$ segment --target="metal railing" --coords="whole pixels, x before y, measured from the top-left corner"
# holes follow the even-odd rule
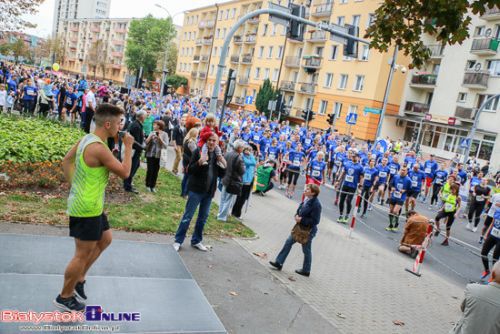
[[[233,42],[237,44],[242,43],[243,41],[242,36],[240,35],[234,35],[233,38]]]
[[[414,75],[413,75],[411,80],[411,84],[420,85],[427,85],[432,86],[436,85],[437,79],[437,75],[435,74],[416,74]]]
[[[239,55],[234,55],[230,57],[230,62],[233,63],[239,63]]]
[[[490,74],[489,72],[484,71],[480,71],[478,72],[465,72],[464,78],[463,81],[463,85],[468,86],[473,86],[487,88],[488,86],[488,81]]]
[[[280,89],[288,91],[294,91],[295,89],[295,82],[289,81],[282,81],[280,84]]]
[[[313,94],[315,93],[316,84],[314,83],[301,83],[300,87],[300,91],[304,93]]]
[[[244,54],[241,59],[241,63],[244,64],[251,64],[252,62],[252,58],[253,58],[251,54]]]
[[[249,82],[249,78],[247,77],[239,77],[237,82],[239,83],[237,84],[243,85],[247,85]]]
[[[458,106],[457,105],[455,112],[455,117],[458,118],[469,120],[473,120],[475,112],[473,108],[469,108]]]
[[[245,43],[251,44],[256,43],[256,35],[247,35],[245,39]]]
[[[428,113],[430,109],[430,105],[422,103],[414,102],[410,101],[406,101],[405,107],[405,111],[407,111],[417,113],[424,113],[422,114]]]
[[[313,68],[320,68],[321,64],[321,62],[322,58],[316,57],[309,57],[311,58],[306,58],[305,61],[304,67]]]
[[[197,55],[193,56],[193,62],[199,62],[200,58],[200,55]]]
[[[322,30],[318,30],[318,31],[311,32],[309,37],[308,41],[315,42],[323,42],[327,40],[327,32]]]
[[[431,58],[439,58],[443,57],[444,46],[441,44],[435,44],[433,45],[427,45],[428,50],[429,49]]]
[[[207,73],[205,72],[198,72],[198,78],[203,79],[205,79],[207,75]]]
[[[312,11],[311,15],[314,16],[318,17],[327,16],[331,15],[333,6],[333,3],[331,2],[327,3],[325,3],[319,4],[315,6],[313,11]]]
[[[499,45],[499,40],[492,38],[478,38],[474,39],[472,44],[471,51],[491,51],[492,53],[496,53]]]
[[[208,55],[201,55],[200,60],[200,62],[208,62],[210,58],[210,56]]]

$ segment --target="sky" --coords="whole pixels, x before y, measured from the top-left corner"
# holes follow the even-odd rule
[[[174,18],[174,23],[181,26],[183,22],[183,12],[192,9],[214,4],[214,0],[134,0],[111,0],[110,17],[115,18],[143,17],[150,14],[156,17],[163,17],[167,16],[167,12],[155,6],[155,4],[159,4],[166,8]],[[33,29],[26,29],[25,32],[31,34],[42,37],[47,37],[52,31],[53,15],[55,0],[46,0],[39,8],[38,14],[34,16],[25,16],[31,22],[37,24],[37,27]],[[221,0],[216,3],[226,2],[228,0]]]

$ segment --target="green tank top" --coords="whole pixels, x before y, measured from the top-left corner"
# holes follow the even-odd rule
[[[259,191],[264,191],[267,187],[269,183],[271,173],[273,169],[274,168],[270,166],[266,167],[263,166],[262,168],[258,168],[257,173],[257,182],[256,189]]]
[[[449,183],[447,181],[442,188],[441,198],[444,202],[448,196],[449,195],[451,191],[451,187]]]
[[[92,134],[88,134],[81,140],[76,152],[75,163],[75,171],[73,177],[68,201],[67,214],[73,217],[93,217],[100,216],[103,212],[105,196],[105,189],[107,185],[109,177],[109,170],[103,166],[94,168],[87,166],[82,155],[89,144],[95,143],[99,143],[107,147],[98,136]]]
[[[457,196],[450,194],[449,194],[444,201],[444,211],[447,212],[455,212],[456,210],[457,200]]]

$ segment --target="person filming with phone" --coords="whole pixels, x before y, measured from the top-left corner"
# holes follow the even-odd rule
[[[165,123],[161,120],[156,120],[153,124],[153,131],[151,132],[146,140],[146,154],[147,162],[146,185],[147,190],[151,192],[156,193],[155,187],[158,175],[160,168],[160,163],[161,153],[163,149],[167,149],[169,140],[168,139],[168,134],[164,131]]]

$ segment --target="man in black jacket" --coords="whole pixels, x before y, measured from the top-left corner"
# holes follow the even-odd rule
[[[172,135],[172,140],[174,147],[176,155],[172,168],[172,172],[177,175],[178,169],[179,164],[182,159],[183,151],[183,144],[184,138],[186,134],[186,130],[185,126],[187,115],[184,115],[181,119],[180,124],[175,125]]]
[[[225,170],[218,166],[217,161],[225,159],[221,156],[216,156],[215,152],[215,148],[218,144],[219,139],[216,134],[212,134],[208,139],[206,143],[208,149],[208,153],[205,157],[201,155],[201,151],[198,147],[193,153],[188,168],[189,179],[188,180],[188,199],[186,203],[185,211],[178,228],[175,237],[174,249],[178,251],[184,240],[190,224],[196,210],[199,205],[199,210],[195,228],[191,240],[191,245],[199,250],[204,251],[208,250],[202,243],[204,226],[207,220],[209,214],[211,203],[217,187],[217,179],[225,174]]]
[[[147,115],[146,111],[141,110],[136,113],[136,120],[129,125],[128,131],[134,138],[133,150],[135,151],[132,157],[132,163],[131,170],[130,174],[128,178],[124,180],[124,190],[128,192],[132,192],[138,195],[138,191],[132,186],[132,181],[135,174],[140,166],[140,157],[143,150],[144,134],[143,125],[142,125]]]

